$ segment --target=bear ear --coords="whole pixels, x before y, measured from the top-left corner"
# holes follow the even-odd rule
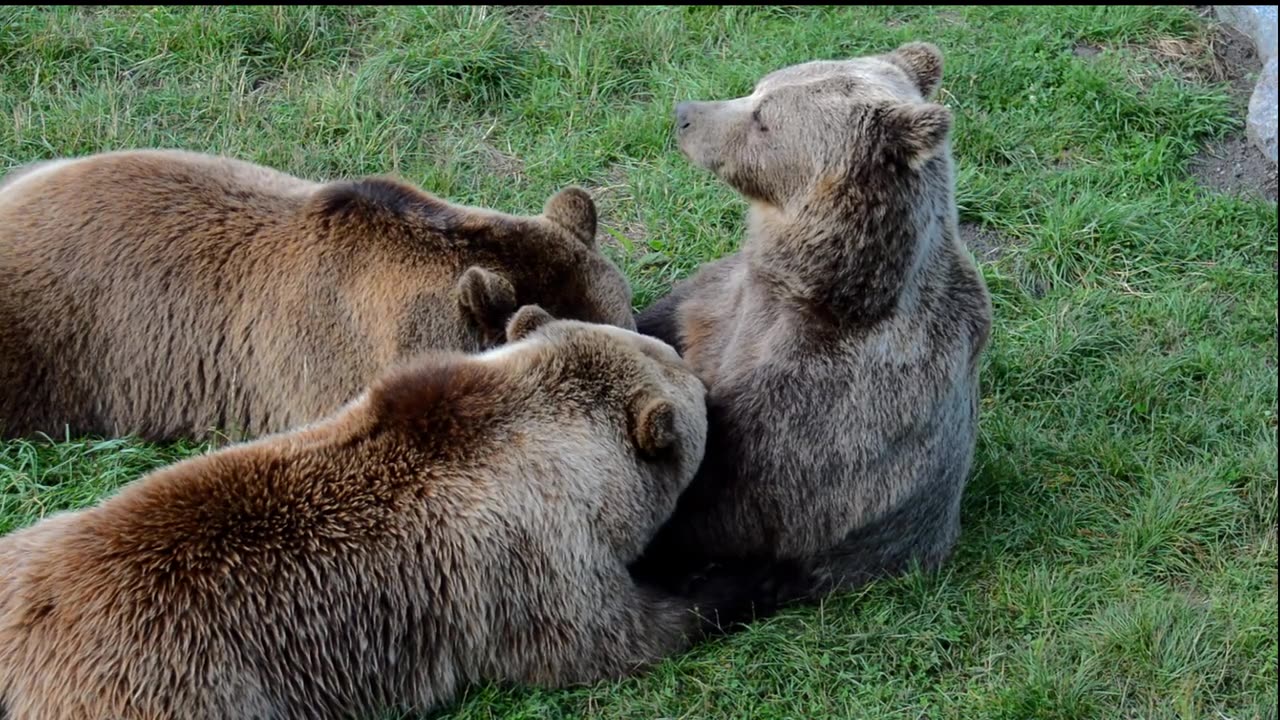
[[[545,203],[543,217],[560,227],[568,231],[589,247],[594,247],[597,228],[597,212],[593,199],[583,190],[576,187],[569,187],[558,192]]]
[[[884,120],[892,144],[905,156],[912,167],[917,169],[937,154],[944,146],[952,126],[952,113],[944,106],[930,103],[891,106],[885,113]]]
[[[675,409],[671,402],[665,398],[645,395],[633,405],[631,421],[632,438],[638,449],[645,455],[656,456],[676,441],[675,420]]]
[[[555,319],[552,315],[538,305],[534,304],[522,306],[511,318],[506,325],[507,342],[513,342],[523,339],[533,332]]]
[[[477,266],[471,266],[463,273],[457,284],[459,304],[487,334],[496,335],[501,332],[507,318],[516,309],[516,297],[514,287],[507,279],[495,273]]]
[[[903,69],[912,80],[924,98],[930,98],[940,83],[943,67],[943,57],[938,47],[930,43],[922,42],[910,42],[902,45],[884,57],[885,59]]]

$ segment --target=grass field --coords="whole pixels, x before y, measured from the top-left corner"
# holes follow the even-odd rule
[[[1273,202],[1204,192],[1187,176],[1188,161],[1204,143],[1240,132],[1243,115],[1222,83],[1206,82],[1208,26],[1186,7],[820,8],[403,8],[1,9],[0,21],[0,170],[41,158],[159,145],[228,154],[317,179],[393,171],[455,201],[533,213],[557,188],[581,183],[598,199],[609,250],[632,279],[641,308],[702,263],[734,250],[743,230],[744,202],[681,158],[670,137],[674,101],[744,95],[762,73],[798,61],[882,52],[912,38],[934,41],[948,56],[940,99],[954,110],[960,217],[983,241],[983,268],[995,300],[995,333],[983,366],[982,429],[956,557],[939,576],[901,578],[784,613],[621,682],[562,692],[478,686],[441,718],[809,718],[1276,718],[1277,689],[1277,214]],[[147,470],[204,448],[71,438],[57,443],[0,442],[0,533],[25,525],[56,509],[87,505]]]

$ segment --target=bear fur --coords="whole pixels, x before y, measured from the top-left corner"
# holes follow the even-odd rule
[[[673,344],[708,385],[709,433],[706,463],[635,572],[653,581],[672,582],[700,564],[774,558],[815,560],[828,588],[849,587],[911,567],[936,568],[948,558],[959,533],[959,508],[975,451],[979,404],[978,369],[993,318],[988,288],[959,237],[949,134],[953,118],[947,108],[929,101],[941,78],[943,56],[931,43],[908,43],[885,55],[799,64],[766,75],[748,97],[719,102],[680,103],[676,115],[680,150],[695,164],[714,173],[749,202],[747,235],[739,252],[709,264],[637,317],[639,330]]]
[[[391,364],[426,348],[478,352],[501,342],[504,323],[519,305],[539,304],[557,316],[634,328],[630,289],[624,276],[595,245],[596,209],[587,193],[572,187],[549,198],[540,216],[526,217],[452,204],[397,180],[377,177],[320,184],[238,160],[173,150],[139,150],[44,162],[12,173],[0,187],[0,386],[0,436],[133,435],[152,441],[226,433],[234,439],[285,430],[332,413]]]
[[[786,571],[710,579],[693,599],[677,597],[635,582],[627,569],[672,510],[703,457],[706,426],[704,388],[671,347],[616,327],[555,320],[536,306],[525,306],[510,321],[511,343],[477,356],[434,352],[392,370],[336,414],[313,425],[222,449],[151,472],[89,509],[61,512],[0,539],[0,699],[12,720],[303,719],[366,717],[385,711],[420,713],[446,703],[468,684],[492,682],[557,687],[619,677],[683,649],[734,616],[743,619],[757,600],[764,613],[785,595]]]

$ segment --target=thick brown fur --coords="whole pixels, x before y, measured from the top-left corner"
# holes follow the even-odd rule
[[[0,539],[0,702],[12,720],[303,719],[366,717],[390,710],[422,712],[450,701],[463,686],[485,682],[565,686],[621,676],[689,646],[717,628],[716,611],[745,620],[756,600],[767,610],[788,592],[773,570],[715,578],[684,599],[635,582],[626,569],[671,512],[703,456],[706,423],[703,386],[669,346],[620,328],[554,320],[538,307],[525,307],[511,321],[513,343],[483,355],[433,354],[392,370],[336,414],[314,425],[180,462],[139,479],[92,508],[53,515]]]
[[[178,151],[140,150],[46,162],[16,171],[0,184],[0,386],[0,436],[135,434],[151,441],[204,436],[216,430],[239,438],[276,432],[323,416],[341,406],[390,364],[427,348],[475,352],[501,343],[504,322],[519,305],[535,303],[562,317],[634,328],[627,280],[595,245],[596,211],[587,193],[571,187],[550,198],[540,216],[524,217],[450,203],[389,177],[317,184],[238,160]]]
[[[959,508],[975,451],[979,402],[978,368],[993,320],[989,293],[957,231],[948,108],[928,102],[942,75],[942,55],[929,43],[909,43],[886,55],[799,64],[763,77],[751,96],[722,102],[682,103],[677,108],[678,141],[685,155],[738,190],[749,200],[748,233],[739,253],[709,264],[639,316],[638,329],[675,345],[709,387],[708,459],[672,518],[636,569],[638,576],[672,582],[710,562],[748,562],[760,558],[804,558],[817,562],[833,587],[849,587],[912,567],[936,568],[950,556],[960,528]]]

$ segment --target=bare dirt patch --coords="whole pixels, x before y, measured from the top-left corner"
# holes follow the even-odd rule
[[[1220,24],[1213,36],[1214,41],[1212,45],[1214,64],[1221,68],[1220,79],[1229,82],[1231,90],[1231,97],[1242,113],[1247,109],[1248,102],[1262,67],[1262,62],[1251,40],[1228,25]]]
[[[520,159],[507,152],[502,151],[486,141],[481,141],[478,145],[477,150],[484,166],[495,174],[503,177],[515,179],[523,177],[524,165]]]
[[[959,228],[961,237],[965,244],[980,262],[987,263],[994,262],[1003,257],[1007,250],[1015,245],[1017,241],[996,231],[974,222],[961,222]]]
[[[1146,90],[1158,76],[1172,74],[1188,82],[1203,84],[1229,82],[1232,100],[1239,104],[1242,112],[1247,103],[1262,64],[1251,41],[1231,27],[1215,21],[1212,6],[1187,6],[1208,22],[1203,30],[1189,37],[1158,37],[1144,43],[1112,47],[1082,41],[1073,46],[1072,53],[1088,61],[1108,52],[1118,51],[1138,56],[1155,65],[1156,69],[1134,66],[1130,72],[1131,81]]]
[[[1187,169],[1199,185],[1213,192],[1245,197],[1261,197],[1275,203],[1277,199],[1277,167],[1249,140],[1242,130],[1207,146],[1192,159]],[[1226,24],[1217,24],[1210,35],[1211,65],[1215,70],[1213,77],[1205,78],[1211,81],[1228,83],[1234,111],[1243,118],[1247,112],[1248,103],[1262,65],[1261,60],[1251,40]],[[1212,6],[1191,6],[1198,14],[1207,19],[1213,18]]]
[[[1021,245],[1022,241],[976,222],[961,222],[959,228],[962,240],[980,265],[990,265],[1002,260],[1011,249]],[[1049,288],[1048,283],[1028,269],[1019,259],[1013,258],[1005,270],[1010,272],[1015,281],[1028,296],[1039,299],[1044,296]]]
[[[1073,54],[1078,57],[1089,59],[1093,58],[1102,53],[1103,47],[1089,43],[1079,43],[1073,47]]]
[[[458,135],[454,136],[448,150],[451,154],[472,157],[477,166],[487,172],[500,177],[517,181],[523,179],[525,167],[523,161],[514,154],[509,146],[504,150],[499,146],[502,142],[501,138],[495,136],[497,123],[478,123],[462,130]]]
[[[1214,192],[1239,196],[1255,196],[1264,198],[1273,202],[1277,202],[1277,169],[1242,132],[1211,144],[1195,156],[1189,164],[1189,171],[1200,185]]]
[[[1233,102],[1237,100],[1237,93],[1243,87],[1246,101],[1252,87],[1241,69],[1248,67],[1248,57],[1243,54],[1252,51],[1251,44],[1228,27],[1209,25],[1199,34],[1187,38],[1159,37],[1142,44],[1127,45],[1119,49],[1123,52],[1146,61],[1132,64],[1126,69],[1130,81],[1145,92],[1161,77],[1174,76],[1188,83],[1201,84],[1230,83]],[[1109,48],[1085,44],[1075,46],[1075,54],[1089,60]]]
[[[502,8],[511,20],[516,29],[525,31],[537,30],[547,16],[547,6],[541,5],[516,5],[512,6],[495,6]]]
[[[504,15],[517,40],[522,44],[537,45],[541,35],[542,27],[548,16],[547,5],[513,5],[511,6],[489,6]]]

